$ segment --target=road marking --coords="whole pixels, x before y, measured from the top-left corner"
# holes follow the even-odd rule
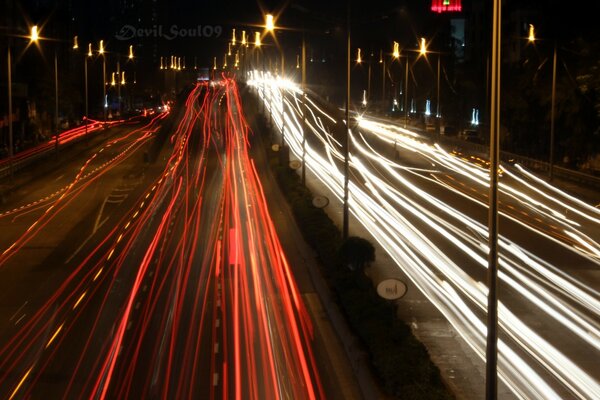
[[[9,399],[10,400],[12,400],[28,376],[31,372],[33,368],[33,366],[29,368],[20,381],[12,393]]]
[[[19,325],[17,324],[28,314],[23,314],[15,323],[15,325]]]
[[[48,348],[60,332],[62,329],[64,325],[64,323],[60,325],[50,339],[47,343],[45,347],[46,348]]]
[[[20,312],[28,303],[28,301],[25,301],[21,307],[17,310],[9,320],[10,321],[12,321]]]

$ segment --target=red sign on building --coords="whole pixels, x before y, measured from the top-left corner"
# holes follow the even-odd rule
[[[462,9],[461,0],[432,0],[431,10],[438,13],[449,12],[460,12]]]

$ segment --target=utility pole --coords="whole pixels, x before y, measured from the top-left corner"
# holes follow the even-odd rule
[[[9,39],[7,59],[8,75],[8,111],[9,141],[9,151],[8,155],[9,159],[9,166],[10,178],[12,182],[13,176],[13,156],[14,152],[13,137],[13,119],[12,96],[12,59],[11,54],[10,39]]]
[[[345,115],[346,121],[346,136],[344,166],[344,184],[343,207],[343,240],[347,239],[349,235],[349,175],[350,131],[350,120],[349,115],[350,101],[351,73],[351,45],[350,2],[348,2],[347,7],[347,80],[346,103]]]
[[[404,97],[405,119],[404,124],[404,128],[406,129],[407,128],[408,118],[409,109],[408,100],[408,86],[409,68],[409,64],[408,55],[406,56],[405,73],[405,82]]]
[[[492,49],[491,76],[490,86],[491,90],[490,115],[490,165],[489,174],[490,178],[488,228],[489,229],[488,280],[487,334],[486,353],[486,400],[497,400],[497,383],[498,377],[497,370],[498,348],[498,296],[497,291],[498,259],[498,189],[500,109],[501,25],[501,0],[493,0]]]
[[[302,161],[301,180],[303,185],[307,184],[306,183],[306,131],[306,113],[307,109],[306,104],[306,51],[305,34],[303,31],[302,44],[302,90],[303,94],[302,109]]]
[[[555,133],[555,110],[556,84],[557,62],[557,45],[555,40],[554,44],[553,61],[552,90],[551,101],[551,110],[550,143],[549,166],[549,179],[552,180],[553,178],[554,151]]]
[[[58,156],[59,136],[59,116],[58,112],[59,108],[58,89],[58,71],[57,54],[55,50],[54,59],[55,85],[55,151]]]

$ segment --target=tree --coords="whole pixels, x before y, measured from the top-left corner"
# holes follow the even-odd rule
[[[339,251],[341,262],[353,271],[361,271],[371,263],[375,261],[375,248],[368,240],[358,237],[349,237],[342,245]]]

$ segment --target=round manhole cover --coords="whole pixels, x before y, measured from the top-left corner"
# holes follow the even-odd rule
[[[292,170],[296,170],[300,168],[301,168],[302,164],[301,161],[297,160],[292,160],[291,162],[290,160],[289,166]]]
[[[312,203],[314,207],[318,208],[322,208],[326,207],[329,203],[329,199],[327,197],[323,196],[315,196],[313,199]]]
[[[405,295],[407,291],[407,287],[405,283],[397,279],[390,278],[381,281],[377,286],[377,292],[379,296],[385,299],[390,300],[396,300],[401,298]]]

